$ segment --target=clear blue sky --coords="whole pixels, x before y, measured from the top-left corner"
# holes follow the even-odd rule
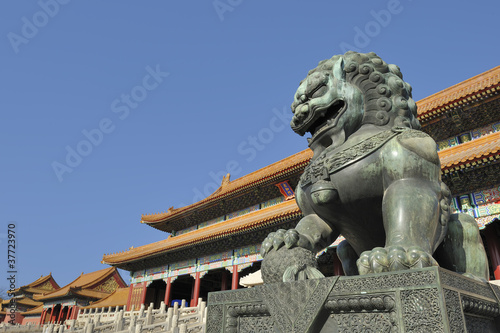
[[[104,253],[116,252],[164,239],[168,235],[139,223],[142,214],[157,212],[189,204],[212,192],[219,183],[229,164],[235,179],[306,148],[306,140],[293,133],[286,124],[293,95],[300,81],[318,62],[352,47],[363,52],[375,51],[387,62],[399,65],[417,100],[499,65],[498,15],[500,4],[496,1],[328,1],[300,1],[224,0],[216,1],[44,0],[38,1],[5,0],[0,2],[0,71],[1,149],[0,272],[7,275],[7,231],[9,222],[16,223],[16,254],[17,286],[24,285],[51,271],[61,287],[81,274],[104,268],[100,262]],[[0,287],[8,287],[4,277]]]

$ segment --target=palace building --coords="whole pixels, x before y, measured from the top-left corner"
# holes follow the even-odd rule
[[[38,319],[40,324],[53,323],[61,323],[67,320],[76,319],[80,308],[88,305],[92,302],[98,301],[106,298],[119,288],[127,287],[116,268],[111,267],[97,271],[79,275],[76,279],[65,286],[56,290],[33,295],[35,300],[43,303]]]
[[[127,310],[152,303],[156,309],[163,300],[167,305],[178,299],[188,299],[194,307],[200,297],[206,300],[207,292],[239,288],[240,277],[260,270],[260,244],[270,231],[293,228],[302,215],[294,199],[294,190],[304,169],[313,155],[311,150],[307,149],[235,180],[231,180],[229,175],[223,178],[221,185],[215,192],[206,198],[189,206],[168,209],[165,213],[143,215],[141,222],[170,235],[165,240],[130,249],[120,253],[104,255],[102,263],[129,271],[132,277],[127,300]],[[499,217],[500,207],[500,70],[499,66],[417,102],[419,118],[423,130],[436,140],[442,165],[442,178],[452,192],[454,209],[474,216],[477,220],[490,261],[491,279],[500,279]],[[342,275],[342,268],[335,252],[337,241],[318,255],[320,268],[325,275]]]
[[[50,275],[42,276],[28,285],[22,286],[14,290],[8,291],[12,299],[2,301],[2,312],[1,310],[0,315],[3,319],[2,322],[7,323],[12,323],[27,324],[28,322],[37,323],[43,310],[43,302],[34,299],[37,295],[41,295],[44,293],[48,293],[61,289],[50,273]],[[11,308],[15,309],[14,313],[10,312]],[[10,317],[12,313],[14,317]]]
[[[107,306],[124,307],[128,296],[128,287],[114,266],[86,274],[83,273],[74,280],[62,288],[57,284],[51,274],[42,277],[29,284],[8,292],[12,297],[8,300],[3,300],[0,315],[0,321],[6,324],[36,324],[63,323],[69,320],[76,319],[81,309],[86,309]]]

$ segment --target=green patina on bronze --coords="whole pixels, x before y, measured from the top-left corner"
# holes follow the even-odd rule
[[[315,253],[328,246],[341,234],[347,239],[336,249],[347,275],[397,271],[441,265],[446,268],[485,280],[489,277],[487,260],[477,226],[468,216],[450,214],[450,191],[441,180],[439,159],[435,141],[420,130],[416,105],[412,98],[410,85],[403,81],[401,72],[397,66],[386,63],[374,53],[362,54],[353,51],[323,61],[302,81],[296,93],[292,107],[293,114],[291,128],[300,135],[311,134],[309,145],[314,154],[297,187],[296,200],[304,216],[294,229],[278,231],[269,235],[262,244],[263,266],[263,278],[266,283],[300,279],[317,278],[319,274],[310,255],[295,251],[277,250],[281,248],[289,249],[300,247]],[[293,260],[293,265],[276,264]]]

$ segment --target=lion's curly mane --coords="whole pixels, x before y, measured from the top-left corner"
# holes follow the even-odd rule
[[[411,86],[407,83],[403,81],[403,77],[399,67],[393,64],[388,64],[373,52],[364,54],[352,51],[348,51],[343,55],[337,55],[329,59],[321,61],[316,68],[309,71],[308,76],[317,71],[332,71],[335,63],[342,57],[344,62],[344,70],[346,74],[346,81],[358,87],[364,96],[365,111],[362,122],[364,124],[373,124],[379,126],[385,126],[385,125],[418,129],[422,128],[417,118],[417,107],[411,95]]]

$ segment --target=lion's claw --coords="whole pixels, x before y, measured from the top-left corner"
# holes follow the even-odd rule
[[[270,251],[273,246],[273,238],[275,233],[273,232],[271,232],[266,238],[263,242],[261,246],[261,256],[264,257]]]
[[[284,238],[285,246],[288,248],[290,248],[298,244],[299,238],[300,240],[299,234],[295,229],[291,229],[287,231]]]
[[[286,231],[284,229],[280,229],[274,234],[273,247],[276,251],[277,250],[283,245],[284,245],[284,239]]]
[[[293,248],[291,247],[297,246],[300,239],[300,234],[294,229],[286,230],[280,229],[275,232],[271,232],[266,238],[263,242],[261,248],[261,253],[262,257],[264,257],[273,249],[277,251],[279,249],[284,245],[288,248]]]
[[[375,273],[404,270],[417,268],[421,268],[433,266],[438,266],[438,265],[434,258],[428,253],[418,247],[414,246],[406,248],[399,246],[390,246],[385,248],[377,247],[370,251],[363,252],[357,262],[357,264],[360,275]]]

